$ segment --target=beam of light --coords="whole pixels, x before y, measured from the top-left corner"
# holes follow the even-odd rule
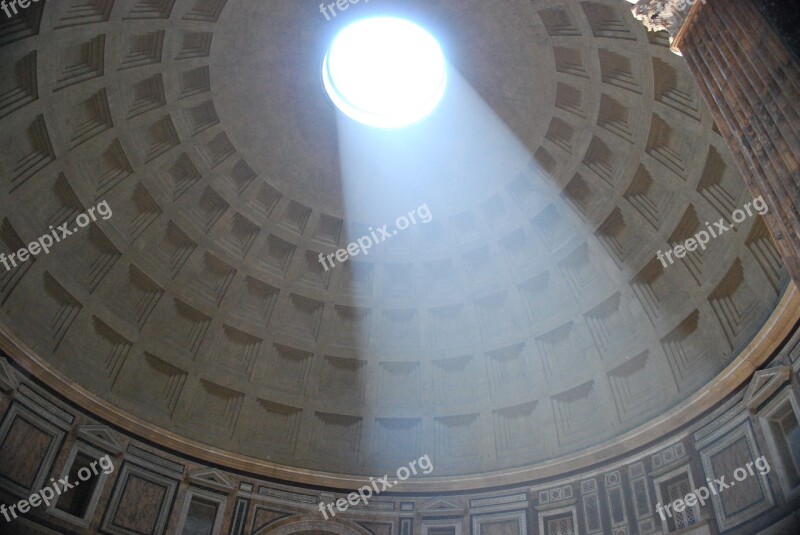
[[[453,254],[452,244],[445,244],[445,250],[433,254],[427,242],[428,231],[443,225],[459,212],[478,211],[484,202],[503,190],[509,181],[521,173],[542,192],[539,202],[543,206],[557,198],[557,191],[547,174],[536,165],[531,153],[457,70],[448,65],[448,87],[441,104],[427,120],[407,128],[395,130],[381,130],[370,128],[339,115],[337,121],[345,221],[362,224],[347,229],[343,242],[351,242],[368,233],[366,227],[388,224],[390,234],[397,218],[426,203],[432,217],[429,224],[419,222],[371,248],[368,256],[358,255],[336,266],[334,270],[352,270],[358,276],[363,270],[386,273],[384,266],[399,263],[412,273],[424,271],[426,261],[452,257],[457,262],[461,257]],[[400,299],[385,296],[385,289],[376,287],[372,296],[355,292],[337,304],[372,310],[369,326],[383,326],[383,335],[356,342],[353,357],[362,361],[391,363],[402,368],[432,361],[431,353],[445,353],[409,343],[413,337],[394,333],[395,325],[385,316],[416,309],[417,334],[423,338],[433,328],[425,311],[431,307],[428,289],[418,287]],[[380,388],[367,388],[358,413],[367,422],[379,417],[390,420],[410,411],[407,403],[387,404],[386,399],[403,399],[410,395],[406,381],[382,383]],[[376,449],[365,461],[364,470],[371,473],[398,466],[429,451],[417,451],[404,443],[396,448],[403,456]],[[409,430],[406,436],[418,432],[420,444],[434,444],[433,426]],[[473,298],[470,286],[449,297],[449,303],[469,303]],[[463,465],[449,468],[469,472],[474,467]],[[460,347],[458,340],[446,340],[444,344]],[[437,466],[432,475],[445,472]],[[526,219],[519,219],[518,225],[526,226]],[[332,276],[346,278],[341,272]]]
[[[392,222],[396,217],[424,203],[428,203],[436,219],[441,218],[442,224],[454,214],[476,208],[503,189],[508,182],[520,173],[526,174],[537,189],[542,190],[542,202],[557,197],[558,191],[551,179],[535,162],[531,152],[514,134],[456,69],[447,65],[448,87],[440,105],[427,120],[403,129],[385,130],[370,128],[339,115],[337,122],[341,184],[346,219],[372,224]]]
[[[417,392],[421,399],[409,401],[414,370],[430,369],[438,359],[472,354],[463,347],[463,340],[483,342],[483,328],[468,322],[478,331],[437,334],[436,342],[428,346],[427,335],[435,330],[433,310],[445,307],[462,307],[467,321],[485,321],[476,301],[484,295],[509,296],[499,312],[524,313],[512,299],[519,287],[515,274],[522,274],[524,284],[534,284],[545,314],[557,317],[570,307],[575,298],[568,284],[549,283],[554,277],[537,276],[559,269],[556,260],[577,257],[594,274],[582,288],[587,301],[607,294],[608,284],[622,288],[633,275],[628,265],[620,270],[595,237],[594,223],[582,220],[562,194],[563,186],[537,163],[530,148],[523,143],[459,72],[448,63],[448,89],[439,107],[426,121],[398,130],[376,130],[339,115],[337,123],[345,222],[351,223],[342,241],[351,243],[367,233],[367,226],[395,228],[395,219],[425,203],[431,216],[430,223],[415,225],[370,248],[368,257],[358,253],[332,269],[352,272],[336,274],[340,281],[384,281],[384,287],[353,291],[337,304],[370,310],[368,328],[378,331],[376,336],[354,342],[353,358],[376,363],[386,378],[378,388],[367,389],[358,413],[365,421],[401,419],[421,408],[434,418],[444,415],[453,407],[445,403],[440,414],[436,403],[425,404],[425,393]],[[504,239],[496,240],[498,232],[526,244],[513,250],[520,263],[513,278],[499,274],[495,282],[471,282],[468,274],[477,255],[502,253]],[[476,238],[467,240],[456,231],[457,244],[447,241],[447,231],[466,212],[478,216],[474,220],[481,226],[481,212],[490,211],[492,200],[500,197],[506,218],[493,214],[486,218],[487,229],[464,228]],[[526,322],[523,315],[518,333],[507,339],[531,349],[544,322]],[[400,295],[386,292],[387,281],[401,272],[424,284]],[[385,451],[375,451],[365,461],[365,470],[379,471],[399,462]],[[436,444],[435,425],[422,424],[404,437],[416,433],[419,444]],[[615,333],[622,337],[638,330],[652,329],[644,313]],[[546,376],[530,370],[533,389],[546,388]],[[409,445],[404,456],[411,460],[418,453]],[[481,470],[466,464],[457,469],[468,473]],[[549,240],[559,244],[556,252],[545,243]],[[444,292],[436,292],[433,285],[446,284]],[[490,340],[485,351],[499,349]],[[492,227],[494,217],[502,226]],[[601,412],[615,409],[602,405]],[[525,184],[523,191],[513,185]],[[446,281],[435,274],[445,273]],[[519,403],[532,401],[526,396]]]

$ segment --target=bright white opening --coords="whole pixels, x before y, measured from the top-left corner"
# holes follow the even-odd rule
[[[386,17],[359,20],[341,30],[332,43],[323,63],[323,79],[326,90],[334,104],[347,116],[366,125],[381,128],[400,128],[420,121],[432,113],[442,98],[446,85],[446,62],[440,46],[434,37],[417,25],[402,19]]]

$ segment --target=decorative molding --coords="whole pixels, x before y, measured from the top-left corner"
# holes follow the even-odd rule
[[[199,486],[208,487],[226,492],[226,493],[234,489],[232,482],[222,473],[213,469],[203,469],[194,472],[189,475],[189,481]]]
[[[791,380],[792,372],[790,368],[785,365],[758,371],[754,375],[745,393],[744,402],[746,408],[752,410],[756,410],[779,389],[782,385]]]
[[[126,450],[125,459],[170,477],[180,479],[185,470],[185,466],[145,450],[134,444],[130,444]]]
[[[14,371],[7,358],[3,357],[0,357],[0,390],[4,393],[9,393],[17,389],[19,385],[19,382]]]
[[[586,533],[590,535],[602,533],[603,527],[603,521],[602,519],[597,480],[594,477],[580,481],[581,499],[581,504],[583,511],[583,521]]]
[[[715,443],[722,437],[741,425],[746,424],[750,419],[750,414],[740,406],[738,410],[732,411],[732,417],[726,419],[724,424],[716,428],[714,432],[707,435],[700,439],[695,438],[694,447],[698,451],[707,447]]]
[[[475,508],[495,506],[518,503],[527,501],[527,496],[525,493],[519,494],[517,494],[488,498],[476,499],[470,500],[470,507]]]
[[[106,425],[83,425],[79,427],[76,433],[79,438],[92,445],[108,453],[117,454],[124,450],[124,445],[118,439],[115,433]]]
[[[423,516],[427,517],[445,515],[462,515],[466,513],[466,508],[444,498],[438,497],[440,498],[435,498],[423,504],[419,507],[419,511]]]
[[[715,432],[740,414],[744,406],[744,391],[742,390],[733,396],[713,411],[700,420],[695,427],[694,436],[695,443],[703,440],[709,435]]]
[[[54,398],[48,394],[43,394],[43,390],[37,385],[26,382],[20,384],[17,393],[17,399],[22,403],[41,415],[44,418],[64,429],[68,429],[73,423],[75,418],[74,415],[63,409],[64,405],[62,401]]]
[[[395,510],[395,503],[392,501],[370,501],[367,505],[360,502],[356,505],[351,505],[350,510],[358,511],[358,510],[374,512],[390,512]]]
[[[230,535],[241,535],[244,533],[245,525],[249,507],[249,500],[239,497],[236,501],[233,517],[231,520]]]
[[[767,403],[761,407],[756,416],[768,448],[773,465],[773,471],[777,476],[784,495],[788,497],[796,495],[800,489],[800,484],[792,476],[794,469],[791,465],[786,465],[793,461],[785,458],[782,452],[784,446],[783,442],[787,437],[781,437],[782,431],[770,424],[776,419],[786,415],[786,408],[793,412],[795,419],[800,420],[800,407],[798,403],[798,397],[791,387],[786,387]]]
[[[561,506],[565,504],[570,504],[576,502],[573,491],[572,484],[567,484],[556,487],[534,491],[532,488],[531,493],[537,495],[537,510],[542,510]]]
[[[691,460],[687,455],[683,442],[677,442],[651,455],[651,461],[652,471],[649,475],[654,477],[671,470],[676,466],[687,463]]]
[[[548,512],[555,509],[561,509],[565,507],[573,507],[577,504],[578,500],[577,498],[571,498],[573,499],[563,500],[558,502],[554,502],[549,504],[541,504],[534,506],[534,510],[541,512],[541,513]]]
[[[274,489],[262,486],[258,490],[258,495],[264,496],[292,503],[317,504],[317,497],[315,496]]]

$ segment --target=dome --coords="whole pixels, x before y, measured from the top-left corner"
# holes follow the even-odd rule
[[[703,400],[773,315],[788,283],[785,268],[731,155],[681,58],[671,52],[666,35],[649,33],[631,17],[626,3],[601,0],[475,2],[379,1],[353,4],[335,16],[294,0],[38,2],[21,21],[0,31],[0,166],[4,187],[0,244],[7,255],[54,231],[52,249],[0,273],[0,322],[4,334],[53,388],[119,426],[161,446],[226,467],[308,484],[381,474],[426,453],[437,463],[427,489],[498,484],[589,465],[678,429],[708,405]],[[370,131],[341,116],[327,96],[320,73],[327,48],[346,22],[368,16],[403,16],[439,40],[452,76],[437,113],[405,130]],[[747,205],[756,209],[697,250],[663,261],[660,256]],[[335,254],[367,235],[374,245],[342,262]],[[55,230],[95,208],[92,224]],[[378,241],[381,226],[397,231]]]

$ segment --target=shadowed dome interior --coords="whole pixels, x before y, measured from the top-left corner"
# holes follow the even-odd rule
[[[667,249],[752,200],[687,71],[661,34],[646,34],[621,1],[398,1],[352,5],[350,13],[404,15],[438,36],[449,61],[530,153],[530,163],[500,174],[469,173],[424,181],[417,191],[434,216],[362,256],[326,272],[317,260],[402,213],[373,205],[344,206],[335,111],[320,82],[321,59],[343,16],[329,23],[315,9],[291,0],[140,1],[39,2],[0,44],[0,166],[4,187],[0,248],[7,254],[104,199],[114,216],[74,235],[51,252],[0,276],[1,323],[54,368],[101,399],[163,430],[214,448],[290,467],[349,474],[380,475],[426,453],[435,461],[435,476],[483,473],[544,462],[610,441],[686,402],[729,364],[764,323],[786,285],[785,271],[762,220],[755,217],[666,269],[654,256]]]

